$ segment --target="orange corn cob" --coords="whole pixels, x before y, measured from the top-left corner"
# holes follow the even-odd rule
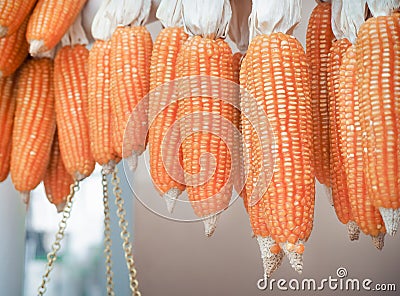
[[[185,174],[186,189],[193,208],[196,215],[200,217],[211,216],[204,221],[206,229],[206,235],[211,236],[216,226],[216,214],[228,207],[232,191],[232,183],[229,178],[231,173],[231,155],[228,148],[228,144],[233,142],[233,134],[223,126],[222,117],[231,122],[233,122],[233,108],[231,104],[222,101],[227,95],[220,82],[210,85],[214,90],[222,93],[218,96],[221,100],[205,97],[189,96],[192,90],[186,85],[189,89],[184,94],[185,98],[178,101],[178,119],[183,119],[184,116],[191,115],[189,119],[180,121],[180,128],[182,141],[183,165],[186,175]],[[221,39],[214,40],[195,36],[187,40],[181,49],[182,65],[179,74],[183,78],[195,75],[202,75],[213,76],[233,81],[232,52],[227,43]],[[211,175],[208,179],[200,172],[201,166],[207,169],[210,165],[211,159],[206,163],[199,158],[204,154],[212,154],[215,158],[215,171],[204,173]],[[208,124],[213,126],[212,131],[218,134],[211,134],[209,130],[201,131],[201,127]],[[209,114],[219,117],[210,121]],[[222,141],[221,136],[225,136],[229,143]],[[200,128],[199,132],[192,132],[195,127]],[[180,96],[182,90],[180,85]]]
[[[150,60],[152,48],[152,42],[151,35],[144,26],[134,26],[132,27],[118,27],[115,31],[111,39],[110,70],[111,68],[111,103],[113,116],[115,125],[112,136],[114,148],[120,158],[125,158],[131,156],[133,152],[137,157],[145,150],[145,146],[147,134],[148,99],[144,100],[140,105],[137,104],[147,95],[149,90]],[[124,140],[125,130],[129,120],[129,123],[126,136]]]
[[[95,163],[90,150],[90,145],[88,121],[88,84],[87,80],[89,51],[84,45],[76,45],[74,46],[66,46],[59,50],[54,62],[55,105],[57,123],[61,154],[66,168],[69,174],[77,180],[80,180],[90,175],[94,168]]]
[[[0,0],[0,38],[11,35],[18,30],[36,3],[36,0]]]
[[[370,198],[369,198],[365,184],[365,176],[363,172],[362,155],[362,136],[359,113],[359,101],[357,88],[356,65],[356,52],[354,44],[346,52],[342,60],[342,64],[340,68],[338,108],[340,129],[338,131],[338,137],[343,143],[341,154],[346,173],[347,179],[348,194],[350,202],[352,214],[356,223],[365,234],[372,236],[375,245],[378,249],[382,249],[385,231],[382,219],[378,209],[373,206]]]
[[[245,196],[244,182],[244,178],[245,172],[244,173],[243,154],[243,150],[241,138],[240,134],[235,133],[234,137],[233,166],[233,185],[236,191],[240,196],[244,198],[245,207],[247,208],[247,204]],[[234,76],[233,80],[236,84],[240,85],[240,72],[241,62],[243,54],[237,51],[233,56],[233,74]],[[233,123],[239,132],[241,133],[241,114],[240,109],[234,108]],[[238,87],[238,93],[234,95],[235,100],[235,104],[239,107],[240,103],[240,90]]]
[[[271,152],[275,158],[272,181],[263,185],[267,190],[260,201],[254,206],[249,206],[250,221],[264,220],[269,231],[269,235],[280,245],[288,257],[292,266],[298,271],[302,270],[302,254],[304,250],[304,243],[308,238],[312,230],[314,206],[314,178],[312,148],[312,125],[311,102],[307,60],[302,46],[294,37],[281,33],[274,33],[270,35],[259,35],[252,40],[244,61],[245,68],[240,74],[247,75],[248,92],[257,99],[257,105],[262,106],[267,117],[262,117],[258,114],[253,115],[264,126],[268,119],[275,136],[275,143]],[[251,190],[256,184],[249,184],[256,179],[250,173],[259,167],[261,172],[265,168],[261,165],[263,151],[258,151],[269,147],[259,147],[253,144],[253,138],[245,121],[243,121],[243,131],[247,149],[251,150],[251,162],[246,162],[249,167],[249,174],[246,184],[246,191],[248,196],[255,193]],[[256,217],[252,217],[253,213],[253,207],[258,211],[263,209],[264,213],[255,213]],[[246,97],[242,97],[242,106],[246,109]]]
[[[0,78],[0,135],[1,133],[0,142],[0,182],[4,181],[7,177],[9,172],[10,167],[11,145],[11,140],[14,117],[15,107],[15,98],[13,94],[13,75],[5,78]]]
[[[39,0],[33,11],[33,12],[29,20],[26,36],[31,48],[29,50],[32,55],[48,51],[55,47],[73,23],[87,0]]]
[[[62,211],[65,205],[67,197],[69,194],[71,185],[74,184],[74,180],[70,174],[67,171],[64,165],[61,155],[57,133],[56,131],[52,147],[51,155],[47,170],[43,180],[46,193],[48,200],[56,206],[58,213]]]
[[[25,38],[25,34],[28,21],[28,17],[21,25],[19,29],[14,33],[6,37],[0,39],[0,78],[8,76],[15,72],[25,59],[28,54],[28,44]]]
[[[319,3],[314,9],[311,15],[307,29],[306,44],[306,53],[309,64],[312,102],[313,122],[313,134],[315,169],[315,175],[319,182],[330,187],[329,166],[329,159],[330,155],[329,148],[329,123],[328,102],[327,71],[329,51],[334,37],[331,27],[331,3]]]
[[[96,162],[103,166],[112,169],[115,164],[116,158],[112,143],[112,123],[110,93],[111,92],[110,85],[110,41],[96,40],[89,53],[88,84],[88,96],[89,134],[91,142],[91,148],[92,154]]]
[[[150,127],[149,131],[150,155],[150,171],[154,185],[161,194],[165,194],[173,200],[185,189],[185,185],[180,182],[184,178],[180,174],[180,163],[182,163],[182,152],[177,145],[179,145],[179,133],[174,133],[175,137],[171,137],[167,136],[168,129],[176,122],[178,107],[178,102],[171,102],[173,96],[176,89],[172,87],[159,88],[162,86],[175,79],[177,75],[177,62],[178,54],[182,45],[187,39],[187,35],[182,28],[176,27],[169,27],[162,30],[155,41],[151,59],[150,76],[150,88],[153,92],[150,93],[149,101]],[[167,203],[170,211],[173,209],[173,202]],[[179,151],[179,156],[166,153],[174,153],[174,151]]]
[[[338,101],[339,103],[340,68],[344,54],[351,44],[347,39],[342,39],[335,42],[331,48],[328,68],[329,76],[328,82],[329,86],[329,114],[330,124],[329,128],[330,134],[330,170],[332,190],[332,198],[336,214],[340,222],[347,225],[349,237],[352,240],[357,240],[359,237],[359,231],[358,227],[354,222],[348,193],[346,172],[344,166],[344,161],[342,156],[342,152],[345,144],[340,136],[340,132],[341,126],[339,122],[339,110]]]
[[[16,99],[17,103],[12,138],[11,169],[11,175],[15,188],[22,193],[26,193],[35,188],[44,177],[49,160],[50,154],[55,128],[55,116],[53,86],[53,61],[46,58],[28,60],[21,69],[18,80]]]
[[[356,47],[361,126],[364,135],[363,140],[363,164],[368,192],[374,206],[379,208],[387,230],[389,234],[394,235],[397,230],[400,219],[400,170],[400,141],[399,137],[400,127],[400,57],[399,53],[400,43],[400,14],[395,14],[391,16],[381,16],[367,20],[360,28]]]

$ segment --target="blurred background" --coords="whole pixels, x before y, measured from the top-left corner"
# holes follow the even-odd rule
[[[257,290],[257,283],[263,273],[257,241],[251,238],[251,230],[246,212],[239,198],[221,217],[214,237],[206,238],[203,233],[203,222],[187,223],[172,221],[150,211],[134,197],[132,187],[138,196],[150,203],[153,210],[166,214],[165,206],[154,189],[147,172],[144,157],[141,157],[139,167],[135,174],[123,175],[122,163],[119,168],[129,222],[133,231],[134,254],[138,272],[139,286],[143,295],[193,295],[275,295],[287,292]],[[35,295],[45,266],[46,255],[50,248],[61,216],[45,198],[43,187],[39,186],[32,194],[29,208],[24,205],[9,180],[0,185],[0,295]],[[330,276],[336,277],[336,271],[340,266],[347,269],[349,278],[370,279],[375,283],[396,283],[400,290],[399,238],[386,237],[385,247],[381,252],[375,249],[369,237],[361,236],[359,241],[349,242],[346,228],[338,221],[322,187],[317,186],[314,229],[306,246],[303,275],[297,275],[290,267],[286,260],[278,271],[274,273],[273,278],[294,279],[314,278],[317,282]],[[81,183],[81,189],[76,195],[72,213],[60,254],[52,274],[47,295],[105,295],[105,275],[103,248],[103,215],[100,171],[98,167],[93,175]],[[117,218],[115,214],[116,208],[111,198],[113,242],[114,277],[116,295],[129,295],[128,276],[123,256]],[[302,20],[294,35],[304,44],[307,21],[314,5],[315,1],[303,1]],[[100,0],[89,0],[85,10],[84,21],[88,30],[92,18],[99,5]],[[323,291],[319,292],[294,292],[298,295],[311,295],[315,294],[330,295],[351,295],[348,291]],[[161,28],[159,22],[153,22],[147,26],[155,38]],[[185,216],[190,209],[177,204],[176,214]],[[384,294],[398,295],[397,291]]]

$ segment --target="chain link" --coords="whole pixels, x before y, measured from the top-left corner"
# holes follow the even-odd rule
[[[124,201],[122,197],[122,191],[120,187],[120,180],[117,174],[118,171],[116,167],[112,173],[112,183],[114,187],[113,192],[115,196],[115,203],[117,206],[117,214],[119,218],[119,225],[121,229],[121,233],[120,235],[123,240],[123,248],[128,269],[129,273],[130,287],[133,295],[137,296],[141,296],[138,287],[137,272],[136,270],[132,252],[132,245],[130,241],[129,227],[128,222],[125,218],[126,216],[126,212],[124,208]]]
[[[108,192],[108,187],[107,176],[103,168],[102,171],[102,183],[103,193],[104,215],[104,253],[105,257],[106,277],[106,287],[108,296],[115,296],[114,289],[113,277],[112,266],[112,252],[111,248],[112,244],[111,236],[110,217],[109,199]]]
[[[42,280],[41,284],[38,289],[38,296],[44,295],[47,290],[47,285],[50,280],[50,274],[54,267],[54,264],[57,259],[57,254],[61,247],[61,242],[64,237],[68,219],[70,218],[73,202],[73,198],[75,194],[79,189],[79,181],[75,181],[75,183],[70,186],[70,192],[66,199],[66,204],[62,213],[63,217],[59,223],[59,228],[55,236],[55,240],[51,248],[52,249],[47,255],[47,260],[46,269],[44,275],[42,276]]]

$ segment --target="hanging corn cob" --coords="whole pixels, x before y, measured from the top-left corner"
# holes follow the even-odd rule
[[[150,74],[149,115],[150,173],[154,184],[159,193],[163,195],[167,204],[167,208],[170,213],[173,211],[177,198],[185,188],[181,166],[182,160],[182,152],[179,148],[179,129],[176,121],[178,109],[178,104],[176,101],[176,90],[174,82],[168,83],[177,77],[177,62],[178,54],[182,45],[187,39],[187,35],[182,29],[181,10],[182,0],[163,0],[160,5],[157,11],[157,18],[160,20],[164,27],[157,37],[155,41],[151,59]],[[174,125],[176,133],[168,135],[168,130]],[[173,154],[177,150],[179,155]]]
[[[249,41],[249,34],[248,19],[251,9],[251,5],[250,1],[246,4],[239,0],[231,1],[232,9],[232,19],[230,23],[229,34],[230,39],[235,43],[239,51],[234,54],[233,59],[233,64],[234,82],[239,84],[241,62],[247,50]],[[238,87],[236,93],[233,97],[234,99],[234,113],[233,122],[237,130],[234,134],[233,153],[233,185],[235,190],[243,199],[245,207],[247,208],[246,195],[244,187],[244,180],[245,176],[243,158],[243,149],[241,137],[240,90]]]
[[[267,228],[263,233],[254,231],[257,236],[263,258],[265,275],[270,276],[272,266],[279,266],[281,258],[280,247],[284,252],[295,270],[301,273],[303,266],[302,257],[304,246],[312,230],[314,203],[314,175],[312,149],[312,127],[310,86],[306,56],[300,43],[287,33],[292,32],[300,18],[300,1],[285,1],[279,0],[266,2],[254,0],[250,21],[250,35],[252,39],[241,70],[241,79],[250,87],[248,90],[264,113],[257,111],[253,111],[259,125],[264,125],[268,120],[274,133],[275,143],[271,142],[271,136],[265,134],[260,138],[262,146],[257,152],[257,140],[251,132],[252,128],[243,120],[243,131],[247,148],[244,153],[249,172],[246,184],[246,193],[254,200],[248,207],[251,221],[253,226],[264,222]],[[258,169],[254,166],[261,166],[261,171],[273,170],[272,182],[261,182],[264,189],[258,202],[254,197],[254,190],[258,185],[254,183],[255,177],[249,178],[252,171]],[[250,109],[249,96],[243,96],[242,101],[242,110]],[[275,158],[275,166],[270,167]],[[258,164],[253,160],[258,160]]]
[[[29,191],[33,190],[43,179],[49,161],[51,148],[56,125],[55,120],[53,84],[53,61],[49,58],[40,58],[38,59],[30,59],[22,67],[18,77],[16,99],[16,111],[14,121],[12,140],[11,165],[11,177],[16,190],[20,191],[26,201],[28,201],[29,195]]]
[[[66,1],[60,0],[39,0],[33,11],[32,16],[30,17],[26,35],[27,40],[30,45],[29,51],[31,55],[35,56],[38,54],[45,52],[54,48],[73,23],[87,0],[70,0]]]
[[[111,101],[110,97],[111,93],[110,76],[110,39],[112,34],[116,27],[116,23],[109,17],[110,13],[109,8],[111,1],[108,0],[103,2],[94,18],[92,26],[92,35],[96,39],[89,53],[88,84],[88,107],[89,133],[91,144],[91,151],[95,161],[101,165],[107,174],[112,172],[118,159],[112,143],[112,128]]]
[[[94,168],[95,163],[90,150],[90,145],[88,121],[88,84],[87,79],[89,51],[85,46],[88,41],[81,25],[81,16],[79,15],[75,22],[62,40],[62,47],[58,52],[55,59],[54,64],[55,103],[56,117],[58,129],[58,135],[61,154],[65,167],[69,174],[77,180],[81,180],[90,175]]]
[[[113,125],[112,141],[114,148],[119,158],[127,158],[131,169],[135,171],[137,163],[137,157],[142,154],[146,147],[148,106],[148,98],[145,96],[148,94],[150,85],[150,60],[152,48],[152,41],[151,36],[144,25],[150,10],[151,0],[132,1],[127,1],[122,6],[117,1],[113,2],[121,12],[121,15],[117,14],[117,27],[110,40],[110,54],[111,108],[114,126]]]
[[[349,198],[346,173],[344,165],[343,152],[345,143],[341,134],[341,126],[339,120],[339,86],[340,68],[344,54],[356,37],[357,29],[364,20],[364,12],[363,8],[365,1],[363,0],[355,2],[351,0],[334,0],[332,3],[333,7],[332,18],[332,28],[337,39],[333,44],[330,51],[328,67],[329,113],[330,153],[330,172],[331,180],[333,205],[339,221],[347,226],[348,233],[350,240],[358,240],[360,231],[354,219]]]
[[[50,160],[43,181],[47,197],[50,202],[54,204],[58,212],[60,212],[63,210],[66,203],[66,199],[70,192],[70,187],[74,184],[74,180],[72,176],[68,173],[64,165],[61,155],[59,144],[58,136],[56,130],[53,142]]]
[[[0,142],[0,182],[4,181],[7,177],[9,173],[10,167],[11,145],[11,141],[14,118],[15,106],[15,97],[13,93],[14,81],[14,76],[10,76],[5,78],[0,78],[0,135],[1,133]]]
[[[16,0],[10,1],[6,0],[2,0],[0,3],[0,38],[6,37],[11,35],[18,30],[29,14],[37,1],[35,0]]]
[[[382,249],[384,244],[385,228],[380,214],[377,208],[373,206],[370,198],[369,198],[365,184],[365,174],[363,173],[362,156],[362,137],[359,113],[359,104],[356,71],[356,57],[355,46],[353,45],[345,52],[340,69],[338,107],[340,128],[338,132],[338,137],[343,141],[342,155],[347,178],[348,192],[352,214],[356,223],[364,233],[371,236],[374,244],[378,249]]]
[[[230,2],[226,0],[216,1],[189,1],[183,0],[182,13],[185,30],[190,37],[182,46],[179,55],[182,60],[179,69],[179,77],[184,78],[179,85],[178,118],[180,122],[180,129],[182,145],[183,163],[185,174],[186,189],[192,206],[196,215],[202,218],[205,226],[205,234],[210,237],[216,228],[218,213],[228,207],[232,192],[231,156],[229,149],[232,149],[233,135],[232,127],[233,117],[233,109],[232,102],[226,102],[226,98],[232,100],[233,93],[221,78],[232,81],[233,77],[232,53],[230,47],[223,39],[226,35],[231,13]],[[215,95],[201,95],[205,93],[212,93]],[[197,74],[202,76],[196,79]]]
[[[28,54],[28,43],[26,42],[25,35],[26,29],[28,22],[28,16],[23,22],[16,32],[6,37],[0,39],[0,78],[8,76],[15,72],[17,69],[23,62]]]
[[[329,123],[328,100],[327,71],[328,67],[328,55],[334,36],[331,27],[331,5],[330,0],[323,2],[319,1],[312,13],[308,24],[306,40],[306,52],[309,65],[312,103],[313,121],[313,138],[314,148],[315,174],[317,179],[320,183],[330,187],[330,180],[329,165],[330,161],[329,140]]]
[[[374,17],[367,20],[360,28],[356,45],[357,74],[360,109],[361,128],[363,135],[363,165],[368,193],[373,205],[379,208],[388,233],[394,236],[400,222],[400,178],[399,174],[400,156],[400,141],[399,137],[400,127],[400,88],[400,56],[398,51],[400,47],[400,15],[392,12],[400,6],[400,2],[387,0],[377,1],[366,1]]]

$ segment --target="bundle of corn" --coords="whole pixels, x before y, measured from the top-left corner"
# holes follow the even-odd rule
[[[96,39],[89,53],[88,86],[88,108],[89,130],[89,135],[91,143],[91,151],[95,161],[101,165],[107,174],[111,173],[119,159],[112,143],[112,129],[113,131],[111,110],[110,59],[111,46],[110,39],[112,34],[116,28],[116,22],[110,16],[109,6],[111,5],[111,0],[104,1],[96,14],[92,24],[92,35]]]
[[[181,10],[182,0],[163,0],[160,5],[157,11],[157,18],[160,20],[164,27],[157,37],[155,41],[151,59],[150,76],[149,113],[149,129],[150,171],[153,183],[158,191],[165,199],[168,211],[172,213],[178,196],[185,190],[181,165],[182,161],[182,152],[179,146],[179,141],[180,137],[177,119],[178,104],[176,96],[176,85],[173,81],[177,76],[177,62],[178,54],[182,45],[187,40],[187,36],[182,27]],[[168,132],[172,128],[174,133]],[[179,152],[176,156],[174,152]]]
[[[344,164],[346,160],[344,158],[343,153],[346,143],[341,134],[343,126],[341,126],[339,118],[340,114],[339,108],[340,94],[339,96],[340,74],[340,69],[343,57],[346,51],[355,40],[358,28],[364,21],[364,17],[363,0],[354,3],[350,0],[335,0],[332,2],[333,8],[332,17],[333,31],[337,40],[333,44],[330,51],[328,67],[329,109],[329,118],[330,124],[329,128],[330,136],[330,171],[332,190],[333,205],[339,221],[347,226],[348,233],[350,240],[358,240],[360,231],[354,219],[349,197],[346,172]]]
[[[14,85],[14,76],[10,76],[5,78],[0,78],[0,130],[1,134],[0,141],[0,182],[4,181],[7,177],[9,173],[10,167],[11,145],[12,133],[14,118],[15,107],[16,103],[15,96],[13,91]]]
[[[74,183],[73,177],[69,174],[64,165],[60,150],[59,143],[59,137],[56,131],[52,147],[51,155],[45,176],[44,177],[43,182],[48,200],[53,204],[54,204],[58,212],[61,212],[64,208],[67,200],[66,199],[70,193],[71,187]]]
[[[110,11],[115,11],[115,19],[118,26],[110,39],[110,69],[111,95],[110,99],[113,122],[112,141],[113,148],[119,158],[127,158],[131,170],[135,170],[137,165],[137,157],[142,154],[146,147],[148,104],[148,98],[146,97],[149,91],[150,60],[152,48],[152,42],[151,35],[144,26],[150,10],[151,0],[142,0],[140,1],[126,1],[121,5],[120,1],[112,1],[109,7]]]
[[[90,148],[89,130],[88,121],[88,84],[87,80],[89,51],[85,46],[88,42],[84,31],[81,24],[81,16],[79,15],[75,22],[62,39],[62,47],[58,52],[55,58],[54,67],[55,105],[59,144],[62,158],[66,169],[74,179],[79,181],[90,175],[94,168],[95,163]]]
[[[183,166],[185,173],[186,189],[192,206],[196,215],[202,218],[205,226],[205,234],[210,237],[215,229],[219,213],[228,207],[232,192],[232,156],[233,128],[233,120],[232,89],[229,85],[229,81],[233,81],[233,56],[229,45],[224,41],[231,14],[231,8],[228,0],[212,1],[190,1],[183,0],[182,13],[185,30],[190,37],[183,45],[179,53],[179,59],[183,59],[178,65],[179,77],[183,78],[179,85],[178,118],[180,122],[180,134],[182,142]]]
[[[300,19],[300,1],[280,0],[269,2],[254,0],[250,21],[250,35],[252,39],[241,69],[241,82],[256,102],[251,102],[251,96],[242,97],[242,110],[252,110],[246,115],[259,126],[265,126],[269,123],[274,135],[264,130],[254,132],[248,122],[243,120],[243,130],[245,145],[245,159],[249,172],[246,184],[246,191],[249,202],[248,208],[250,219],[259,243],[263,260],[265,276],[269,276],[281,264],[283,251],[296,271],[301,272],[303,267],[302,257],[304,246],[312,230],[314,207],[314,174],[312,150],[313,146],[310,86],[307,59],[301,44],[290,34]],[[270,184],[266,178],[259,180],[257,175],[267,170],[273,174]],[[257,141],[261,141],[261,149],[258,148]],[[249,178],[253,172],[257,174]],[[257,172],[257,166],[262,168]]]
[[[399,53],[400,43],[400,15],[393,12],[400,7],[399,1],[385,0],[366,0],[373,17],[367,20],[360,28],[356,45],[357,76],[359,97],[361,128],[363,135],[363,165],[366,181],[367,191],[373,205],[379,209],[386,227],[387,232],[392,236],[396,233],[400,220],[400,178],[399,174],[400,156],[400,141],[399,137],[400,127],[400,57]]]
[[[240,73],[241,62],[247,50],[249,41],[249,33],[248,20],[251,10],[251,1],[245,2],[239,0],[231,1],[232,9],[232,18],[230,23],[229,34],[230,39],[235,43],[239,51],[234,54],[233,59],[234,83],[239,84],[240,83],[239,79]],[[234,113],[233,122],[237,130],[234,132],[233,161],[233,185],[235,190],[243,199],[246,208],[247,208],[246,197],[246,193],[244,187],[244,183],[245,175],[243,157],[243,146],[241,132],[241,127],[240,96],[240,88],[238,87],[236,92],[233,97],[234,99]]]
[[[315,174],[318,181],[328,187],[331,187],[329,166],[330,162],[329,139],[329,134],[328,89],[327,83],[328,67],[328,56],[334,36],[331,27],[331,5],[330,0],[324,2],[317,0],[317,5],[314,9],[309,20],[306,39],[306,52],[309,65],[312,103],[313,121],[313,136],[314,150]]]
[[[33,11],[33,12],[30,18],[26,34],[26,38],[30,45],[29,51],[31,55],[35,56],[39,54],[50,50],[54,48],[74,22],[79,13],[82,9],[86,1],[87,0],[70,0],[66,1],[60,0],[39,0]]]
[[[12,1],[4,0],[0,0],[0,38],[12,35],[20,28],[22,24],[27,18],[35,4],[36,4],[37,0],[16,0]]]
[[[14,73],[17,69],[23,62],[28,54],[28,44],[25,38],[25,35],[28,22],[28,16],[21,24],[20,26],[14,33],[0,39],[0,53],[1,51],[0,60],[0,78],[9,76]]]
[[[29,199],[29,192],[35,188],[43,179],[48,165],[56,125],[54,101],[53,80],[53,60],[48,57],[38,58],[30,59],[24,63],[19,73],[17,82],[16,103],[16,111],[14,121],[12,140],[11,165],[11,175],[14,186],[22,195],[27,203]]]

